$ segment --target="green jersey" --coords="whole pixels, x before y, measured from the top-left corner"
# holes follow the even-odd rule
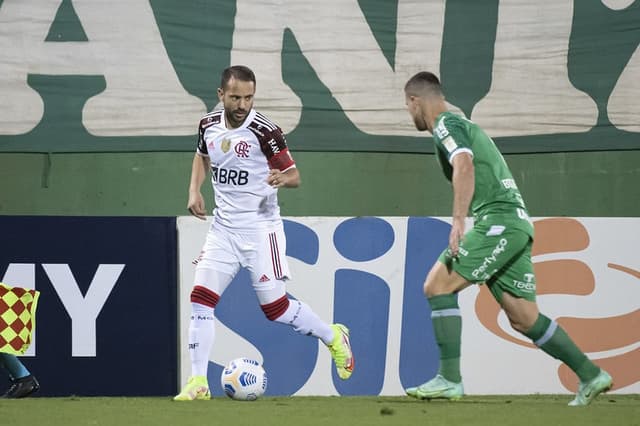
[[[505,160],[490,137],[476,124],[465,118],[449,112],[439,114],[435,124],[433,134],[436,150],[436,157],[449,181],[452,179],[453,168],[451,162],[454,156],[465,151],[472,155],[475,172],[475,186],[470,208],[475,220],[479,220],[489,216],[499,216],[510,224],[526,231],[529,235],[533,235],[533,229],[522,197]],[[514,221],[509,220],[513,216]]]

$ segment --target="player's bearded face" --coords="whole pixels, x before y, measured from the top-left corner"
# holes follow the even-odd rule
[[[224,107],[225,111],[225,118],[228,125],[234,128],[241,126],[249,113],[253,106],[253,101],[255,90],[255,84],[250,81],[244,81],[231,78],[226,87],[218,89],[218,96]]]

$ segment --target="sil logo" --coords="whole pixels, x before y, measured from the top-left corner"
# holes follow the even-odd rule
[[[235,145],[234,149],[237,157],[240,158],[247,158],[249,157],[249,153],[250,145],[245,141],[241,141]]]
[[[640,323],[640,308],[619,316],[598,318],[584,318],[564,317],[556,318],[557,323],[564,328],[577,345],[587,354],[618,349],[623,352],[611,356],[593,359],[596,364],[609,372],[614,379],[613,389],[623,388],[640,380],[640,369],[629,367],[640,365],[640,348],[622,351],[625,348],[631,347],[640,340],[640,329],[629,325]],[[563,294],[583,296],[593,293],[596,286],[594,274],[587,264],[575,259],[559,259],[547,261],[534,262],[534,270],[536,277],[538,295],[553,294]],[[534,225],[536,238],[532,250],[532,256],[564,252],[578,252],[586,249],[590,242],[589,233],[579,221],[569,218],[552,218],[535,221]],[[498,321],[500,308],[486,287],[482,285],[475,302],[476,315],[484,327],[500,338],[522,346],[536,348],[532,343],[514,337],[503,330]],[[577,389],[577,382],[574,374],[566,365],[562,364],[558,369],[558,377],[565,388],[574,393]],[[608,268],[631,276],[640,280],[640,271],[620,265],[608,263]],[[557,237],[563,235],[568,238]]]

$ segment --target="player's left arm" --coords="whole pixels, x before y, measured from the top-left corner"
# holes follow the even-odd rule
[[[452,225],[449,240],[449,246],[453,256],[457,256],[460,242],[464,234],[465,228],[465,220],[467,216],[474,193],[475,181],[473,158],[469,152],[460,152],[451,159],[451,163],[453,167],[452,183],[453,189],[453,202]]]

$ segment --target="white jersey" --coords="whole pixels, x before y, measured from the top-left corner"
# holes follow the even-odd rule
[[[204,116],[200,121],[197,154],[209,157],[212,174],[212,181],[215,197],[214,220],[225,227],[240,230],[268,229],[281,224],[280,211],[277,198],[277,189],[271,187],[267,182],[269,169],[278,169],[282,172],[296,166],[288,150],[285,138],[281,129],[262,114],[252,108],[241,127],[230,129],[226,128],[224,110],[216,110]]]

